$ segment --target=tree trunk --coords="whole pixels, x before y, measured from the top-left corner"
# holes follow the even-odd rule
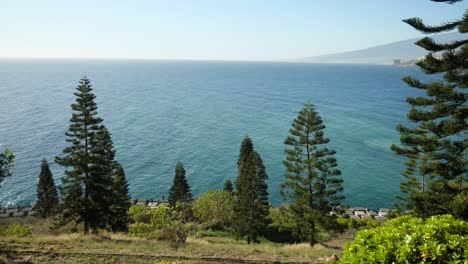
[[[315,235],[315,223],[313,220],[311,223],[311,228],[310,232],[311,232],[310,236],[310,240],[309,242],[311,247],[315,245],[316,244]]]
[[[90,234],[89,233],[89,224],[87,219],[85,219],[84,222],[84,235]]]

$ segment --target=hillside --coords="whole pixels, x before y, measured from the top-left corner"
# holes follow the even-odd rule
[[[411,39],[400,41],[359,50],[311,57],[300,59],[301,62],[320,63],[339,63],[362,64],[393,64],[394,59],[399,59],[402,63],[419,58],[427,54],[427,51],[414,44],[419,38]],[[439,42],[450,42],[461,38],[461,33],[452,33],[442,34],[432,37]]]

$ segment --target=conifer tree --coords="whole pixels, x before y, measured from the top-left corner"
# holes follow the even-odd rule
[[[92,218],[100,220],[95,223],[96,227],[104,228],[116,221],[112,207],[117,206],[118,199],[113,195],[115,194],[114,185],[114,179],[117,172],[118,164],[114,159],[115,157],[115,152],[110,132],[108,130],[103,124],[100,128],[90,139],[91,151],[91,159],[90,174],[93,180],[93,188],[90,189],[90,197],[97,199],[91,211]]]
[[[3,153],[0,153],[0,185],[6,177],[11,176],[11,169],[13,168],[14,164],[15,155],[9,148],[5,149]]]
[[[341,173],[337,168],[337,163],[334,157],[335,151],[325,147],[329,143],[329,139],[325,137],[323,131],[325,127],[321,118],[312,104],[307,103],[292,123],[291,133],[284,142],[287,146],[285,150],[286,154],[286,158],[283,162],[287,170],[285,176],[286,180],[282,185],[282,189],[281,193],[286,200],[291,199],[291,203],[289,207],[293,215],[296,228],[295,234],[301,239],[307,240],[313,246],[316,242],[315,234],[316,232],[316,226],[330,210],[334,206],[338,206],[344,197],[340,194],[343,191]]]
[[[120,231],[126,231],[128,228],[128,210],[131,205],[129,193],[128,185],[123,167],[118,163],[115,173],[113,184],[113,202],[111,206],[112,215],[111,222],[111,229],[113,232]]]
[[[41,166],[41,171],[39,176],[39,180],[37,186],[37,195],[36,210],[40,217],[45,218],[52,216],[55,212],[56,207],[59,203],[59,200],[56,186],[50,170],[48,162],[43,158]]]
[[[468,77],[466,63],[468,59],[468,39],[459,40],[449,43],[438,43],[428,36],[414,43],[430,52],[417,64],[426,74],[444,74],[442,80],[424,83],[412,77],[406,77],[402,80],[411,87],[424,91],[426,96],[407,97],[407,102],[411,107],[407,117],[413,124],[409,126],[399,125],[396,130],[400,133],[401,146],[393,145],[392,150],[397,154],[407,158],[407,170],[402,174],[406,179],[401,185],[402,197],[405,207],[422,216],[450,213],[462,218],[468,219],[468,207],[466,200],[468,196],[467,151],[468,143],[467,136],[467,120],[468,114],[466,89],[468,85]],[[425,34],[457,30],[461,33],[468,33],[468,12],[465,13],[462,19],[437,26],[426,26],[420,18],[411,18],[403,21],[417,30]],[[435,2],[445,2],[451,4],[459,1],[450,1],[438,0]]]
[[[169,190],[169,194],[168,201],[171,206],[175,206],[178,202],[190,202],[193,200],[189,185],[186,179],[185,173],[186,174],[183,164],[179,161],[176,166],[174,180],[173,179],[173,184]]]
[[[224,190],[232,194],[234,190],[233,187],[233,185],[230,179],[226,179],[224,185]]]
[[[97,106],[94,100],[95,96],[92,92],[92,87],[88,78],[84,77],[80,81],[74,94],[76,97],[76,102],[71,105],[73,111],[66,140],[70,145],[63,150],[63,156],[57,156],[55,160],[60,165],[66,168],[65,175],[62,179],[62,183],[59,187],[63,201],[61,222],[65,223],[73,221],[77,224],[83,223],[83,228],[84,234],[88,234],[90,227],[95,230],[105,222],[104,217],[100,210],[108,205],[106,197],[109,193],[104,185],[108,182],[101,170],[98,163],[99,158],[95,156],[98,151],[97,147],[98,145],[96,137],[103,137],[105,128],[101,125],[102,119],[97,116]]]
[[[265,232],[266,227],[269,223],[268,215],[269,209],[267,185],[266,181],[268,177],[260,155],[254,151],[253,143],[248,136],[242,141],[238,165],[237,192],[236,195],[237,203],[235,207],[234,228],[235,232],[238,237],[242,237],[246,236],[248,243],[257,242],[259,236]]]
[[[245,136],[241,144],[240,153],[239,158],[237,162],[238,168],[238,174],[236,180],[236,189],[239,194],[241,186],[241,179],[243,175],[246,175],[245,168],[250,155],[254,150],[253,144],[249,136]]]

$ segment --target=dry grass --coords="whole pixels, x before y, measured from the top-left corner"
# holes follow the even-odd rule
[[[91,235],[85,236],[81,234],[73,233],[52,234],[47,232],[46,223],[33,223],[34,233],[27,237],[0,237],[0,251],[12,253],[4,263],[24,262],[26,257],[31,257],[30,262],[35,263],[140,263],[156,263],[161,260],[175,261],[181,263],[255,263],[260,262],[269,263],[273,262],[298,263],[320,263],[318,259],[336,254],[340,255],[341,251],[324,248],[320,246],[311,248],[307,243],[300,244],[286,245],[265,241],[259,244],[248,245],[245,241],[239,241],[227,236],[189,237],[186,244],[176,247],[168,242],[134,237],[123,234],[116,234],[104,232],[98,235]],[[35,228],[40,225],[39,231]]]

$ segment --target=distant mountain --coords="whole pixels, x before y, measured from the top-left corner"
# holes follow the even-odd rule
[[[429,52],[414,44],[414,43],[421,38],[413,38],[415,39],[410,39],[377,46],[359,50],[339,53],[317,56],[300,59],[301,62],[322,63],[345,63],[368,64],[393,64],[395,60],[399,60],[403,65],[407,65],[409,61],[417,61],[417,59],[424,56]],[[462,36],[459,32],[455,32],[453,33],[449,33],[431,36],[436,42],[450,42],[455,40],[459,40]]]

